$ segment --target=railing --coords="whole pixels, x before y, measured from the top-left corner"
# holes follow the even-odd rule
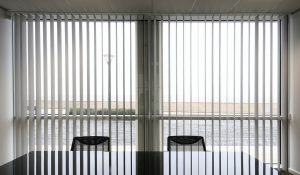
[[[111,129],[111,149],[114,151],[125,151],[137,150],[137,142],[138,138],[137,121],[139,119],[158,120],[160,124],[157,128],[161,130],[162,137],[161,142],[163,143],[162,150],[167,151],[167,137],[170,135],[200,135],[204,137],[208,151],[242,151],[248,153],[255,158],[255,149],[259,150],[259,159],[267,163],[274,164],[279,162],[280,128],[282,117],[258,116],[243,117],[230,115],[221,115],[221,117],[213,117],[210,115],[195,115],[183,116],[179,115],[175,116],[161,115],[145,115],[139,114],[125,115],[121,114],[119,115],[81,115],[69,116],[63,115],[60,117],[56,114],[54,118],[48,117],[48,136],[45,135],[45,116],[43,115],[39,118],[41,121],[41,150],[48,150],[52,149],[51,144],[52,133],[55,133],[55,140],[62,139],[62,150],[69,150],[74,136],[80,136],[80,130],[79,126],[81,118],[83,121],[83,135],[88,135],[87,129],[89,124],[90,131],[89,135],[104,135],[109,136],[109,129]],[[61,122],[63,130],[62,133],[62,138],[58,138],[58,123]],[[255,121],[258,121],[258,139],[255,138]],[[34,139],[36,144],[37,140],[36,133],[37,125],[34,123]],[[27,121],[36,123],[37,116],[32,120],[27,115]],[[45,148],[45,138],[48,138],[48,147]],[[54,121],[55,131],[52,131],[52,121]],[[55,150],[59,150],[58,144],[55,144]],[[256,140],[258,140],[258,148],[256,148]],[[74,131],[74,121],[77,124]],[[109,119],[111,122],[111,126],[109,126]],[[37,150],[37,146],[35,143],[35,149]]]

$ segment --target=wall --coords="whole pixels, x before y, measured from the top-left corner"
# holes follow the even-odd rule
[[[290,15],[290,34],[289,38],[290,42],[290,87],[290,95],[289,93],[290,99],[289,101],[290,105],[290,113],[291,119],[289,125],[289,169],[299,174],[300,170],[300,158],[299,154],[300,142],[300,12],[296,13],[297,14]]]
[[[0,9],[0,166],[12,160],[13,158],[13,98],[12,65],[12,24],[11,20],[5,17],[5,12]]]

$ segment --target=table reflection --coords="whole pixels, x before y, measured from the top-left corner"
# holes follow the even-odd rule
[[[47,152],[31,152],[30,154],[20,157],[13,161],[15,174],[20,175],[26,174],[25,172],[36,174],[51,175],[62,174],[67,175],[69,174],[106,175],[110,174],[115,175],[188,175],[214,175],[216,174],[229,175],[250,174],[248,175],[266,174],[275,175],[280,174],[276,169],[271,167],[270,164],[264,163],[258,160],[246,153],[240,152],[199,152],[195,151],[154,152],[122,152],[78,151],[71,152],[55,151],[51,151]]]

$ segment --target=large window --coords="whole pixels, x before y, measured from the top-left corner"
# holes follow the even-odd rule
[[[169,17],[153,17],[106,15],[31,15],[15,14],[14,19],[15,97],[16,155],[35,150],[69,150],[73,136],[96,135],[110,136],[112,151],[133,151],[148,147],[155,147],[166,152],[167,137],[171,135],[204,135],[208,151],[241,151],[248,152],[266,162],[274,163],[278,161],[279,143],[280,104],[279,91],[280,64],[279,51],[280,47],[279,28],[279,20],[277,16],[227,16]]]
[[[270,18],[258,19],[254,17],[233,18],[229,17],[213,17],[195,21],[188,18],[183,21],[182,17],[163,20],[162,29],[162,75],[163,82],[162,87],[162,113],[164,117],[164,147],[167,143],[167,135],[200,135],[204,136],[209,150],[220,151],[245,151],[255,156],[255,146],[257,141],[259,157],[267,162],[276,162],[278,153],[274,151],[278,149],[278,128],[277,121],[271,120],[278,117],[279,93],[279,55],[278,20]],[[256,136],[255,130],[259,130]]]
[[[16,80],[15,92],[16,96],[16,117],[18,122],[25,115],[29,120],[29,125],[23,126],[24,131],[29,129],[29,135],[21,130],[17,130],[17,137],[29,138],[29,149],[46,150],[69,150],[74,136],[89,135],[100,135],[111,136],[112,150],[135,150],[135,131],[136,125],[134,121],[136,110],[136,22],[129,19],[123,19],[108,22],[108,16],[96,16],[76,15],[72,16],[56,15],[30,15],[26,16],[16,15],[14,19],[16,36],[22,33],[22,38],[16,37],[15,48],[27,52],[24,54],[18,53],[15,60]],[[23,79],[27,80],[21,82],[17,80]],[[26,108],[25,112],[20,108]]]

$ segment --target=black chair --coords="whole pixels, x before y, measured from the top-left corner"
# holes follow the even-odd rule
[[[110,138],[105,136],[84,136],[80,137],[74,137],[73,140],[71,148],[71,151],[110,151]]]
[[[206,151],[206,147],[205,145],[204,138],[201,136],[169,136],[167,142],[168,145],[167,146],[168,151]]]

